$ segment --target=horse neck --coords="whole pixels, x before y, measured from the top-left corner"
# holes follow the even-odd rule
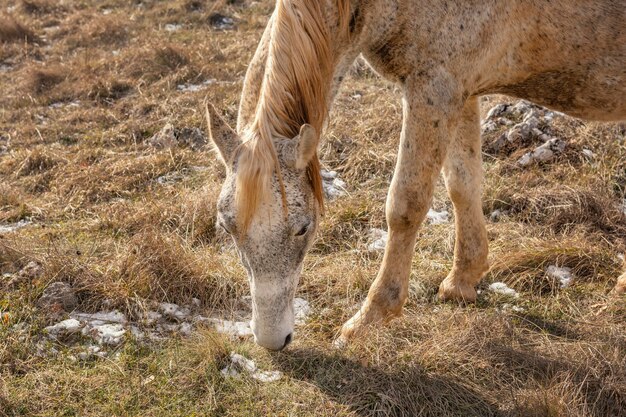
[[[246,74],[240,103],[237,128],[240,134],[252,127],[255,120],[264,109],[264,101],[266,95],[270,95],[274,93],[271,88],[265,87],[268,91],[264,93],[264,85],[267,81],[268,76],[267,72],[272,70],[268,65],[268,58],[271,48],[276,46],[273,42],[272,35],[277,17],[276,10],[270,18]],[[349,42],[338,42],[337,34],[330,30],[329,34],[332,47],[331,52],[332,66],[329,71],[324,73],[324,79],[317,80],[323,87],[319,92],[328,112],[346,72],[358,54]],[[298,114],[298,109],[284,109],[286,114]],[[294,121],[294,129],[300,127],[295,125],[298,122],[311,123],[311,119]],[[302,102],[296,101],[293,107],[301,106]],[[323,121],[315,128],[321,130]],[[291,86],[286,86],[288,91]],[[289,54],[283,55],[289,57]]]

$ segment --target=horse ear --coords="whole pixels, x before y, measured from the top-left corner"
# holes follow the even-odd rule
[[[226,122],[219,114],[215,108],[211,103],[207,102],[206,105],[206,115],[209,131],[209,137],[213,144],[214,144],[223,163],[228,166],[228,164],[241,142],[237,134]]]
[[[308,124],[302,125],[298,136],[289,141],[287,152],[285,152],[286,162],[290,165],[299,170],[305,169],[316,153],[319,141],[319,137],[313,127]]]

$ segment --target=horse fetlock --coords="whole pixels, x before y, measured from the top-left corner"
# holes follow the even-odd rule
[[[453,301],[463,303],[471,303],[476,301],[477,294],[473,283],[462,281],[453,277],[448,277],[440,284],[438,295],[442,301]]]
[[[340,338],[343,340],[348,340],[361,335],[366,331],[368,327],[381,323],[386,323],[395,318],[401,316],[404,301],[400,301],[390,304],[387,302],[382,303],[369,300],[366,301],[357,313],[343,325]]]

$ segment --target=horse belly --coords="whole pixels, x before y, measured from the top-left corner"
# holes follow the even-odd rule
[[[534,74],[520,81],[499,87],[494,92],[503,93],[532,101],[578,118],[602,121],[617,121],[626,119],[626,62],[613,61],[609,68],[605,66],[593,65],[584,69],[580,68],[548,71]]]

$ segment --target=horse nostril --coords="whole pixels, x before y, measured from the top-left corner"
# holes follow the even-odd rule
[[[285,340],[285,345],[284,343],[283,350],[288,345],[291,343],[292,339],[292,333],[288,334]]]

